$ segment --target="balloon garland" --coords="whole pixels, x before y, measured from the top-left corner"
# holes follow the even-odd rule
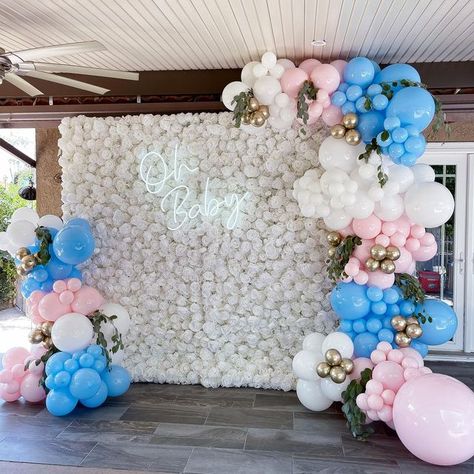
[[[312,411],[326,410],[334,401],[344,402],[342,408],[353,436],[363,440],[373,431],[368,423],[380,419],[396,430],[408,450],[425,461],[442,465],[461,463],[474,455],[474,394],[468,387],[452,378],[432,373],[422,362],[430,346],[444,344],[454,336],[457,328],[456,314],[447,303],[426,296],[416,276],[416,262],[429,261],[438,252],[435,237],[425,229],[441,226],[448,221],[454,211],[454,198],[446,187],[436,182],[434,170],[429,165],[416,163],[427,147],[422,132],[435,120],[435,129],[443,122],[440,104],[427,90],[415,68],[406,64],[393,64],[382,69],[370,58],[358,57],[347,61],[337,60],[325,65],[313,58],[305,60],[298,66],[267,51],[258,62],[251,62],[243,68],[240,81],[233,82],[223,90],[222,99],[227,108],[233,111],[235,126],[269,126],[280,129],[314,124],[320,118],[330,127],[329,136],[321,143],[318,155],[321,168],[310,169],[294,183],[292,194],[305,218],[322,218],[328,229],[328,277],[336,284],[330,295],[331,306],[339,319],[338,331],[326,336],[314,332],[303,340],[303,349],[293,358],[293,370],[297,380],[296,392],[302,404]],[[268,107],[268,117],[257,124],[248,120],[250,100]],[[442,383],[453,389],[454,397]],[[434,394],[438,389],[445,397]]]
[[[123,337],[127,333],[130,323],[130,318],[125,308],[119,305],[107,302],[97,290],[82,283],[82,274],[76,265],[83,263],[93,255],[95,244],[90,225],[86,220],[78,218],[71,219],[64,224],[58,216],[49,215],[39,218],[35,210],[26,207],[16,210],[5,233],[0,233],[0,248],[9,252],[15,259],[18,274],[23,278],[21,290],[26,300],[26,312],[35,326],[29,334],[30,350],[19,347],[10,348],[2,358],[3,369],[0,373],[0,399],[10,402],[22,397],[28,402],[39,402],[45,399],[48,411],[56,416],[68,415],[79,403],[93,409],[103,404],[108,396],[119,396],[126,392],[130,384],[130,375],[120,364],[123,359]]]

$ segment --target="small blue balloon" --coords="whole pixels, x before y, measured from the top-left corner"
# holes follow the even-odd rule
[[[386,288],[388,289],[383,290],[383,298],[384,302],[390,305],[397,303],[399,300],[399,295],[397,291],[395,289],[391,288]]]
[[[78,400],[72,396],[67,388],[57,388],[59,389],[54,389],[49,392],[46,398],[46,406],[49,412],[55,416],[63,416],[68,414],[73,411],[77,404]]]
[[[108,395],[108,390],[107,386],[104,381],[101,381],[100,387],[97,391],[92,397],[85,399],[80,400],[81,404],[89,408],[96,408],[104,403]]]
[[[72,265],[65,263],[57,258],[54,254],[51,253],[51,257],[49,261],[45,267],[52,279],[56,280],[60,280],[65,279],[69,277],[72,270]]]
[[[419,157],[424,153],[426,146],[426,142],[423,136],[421,135],[419,136],[409,136],[405,142],[404,145],[406,151],[415,155]]]
[[[382,147],[382,154],[388,156],[389,153],[388,148],[389,147]]]
[[[423,359],[424,358],[428,355],[428,345],[419,341],[420,340],[412,340],[410,346],[411,347],[419,352]]]
[[[105,357],[104,356],[104,360],[98,359],[94,361],[93,367],[99,374],[103,372],[105,369],[107,364],[106,363]]]
[[[371,310],[374,314],[379,315],[383,315],[386,313],[387,307],[386,303],[382,301],[378,301],[371,304]]]
[[[346,101],[346,95],[344,92],[340,91],[335,91],[331,97],[331,100],[332,104],[338,107],[341,107]]]
[[[383,131],[385,132],[381,132],[377,135],[376,140],[377,144],[382,147],[387,147],[387,151],[386,155],[388,152],[388,148],[392,143],[393,141],[389,132],[387,131]],[[384,139],[382,135],[386,136],[385,137]]]
[[[402,165],[407,166],[413,166],[416,162],[418,157],[414,154],[405,152],[400,158],[400,161]]]
[[[409,300],[405,300],[399,303],[400,309],[400,314],[403,316],[407,317],[412,315],[415,311],[415,304]]]
[[[401,123],[399,119],[396,117],[387,117],[384,121],[384,128],[387,130],[391,131],[398,127],[400,127]]]
[[[37,291],[41,289],[41,283],[37,281],[33,278],[26,278],[23,282],[21,286],[21,292],[24,298],[28,299],[30,295],[35,291]]]
[[[405,152],[404,146],[402,144],[398,143],[393,143],[388,147],[389,155],[392,158],[400,158]]]
[[[368,96],[373,97],[379,94],[381,94],[383,89],[382,88],[379,84],[371,84],[367,89],[367,95],[370,95]]]
[[[349,101],[347,101],[342,105],[341,110],[344,115],[350,113],[356,113],[356,108],[354,103]]]
[[[45,371],[46,375],[55,374],[63,370],[65,361],[71,358],[71,354],[64,352],[57,352],[50,357],[47,361],[45,367]]]
[[[386,67],[376,74],[374,80],[375,83],[379,84],[382,82],[390,83],[404,79],[415,82],[422,82],[419,74],[415,68],[407,64],[393,64]]]
[[[31,277],[33,278],[40,283],[44,282],[48,279],[49,275],[45,268],[42,266],[36,266],[30,273]]]
[[[357,129],[361,135],[362,139],[365,143],[370,143],[372,139],[376,137],[378,134],[384,130],[384,116],[381,112],[373,110],[359,116],[359,119]]]
[[[357,333],[362,333],[366,331],[366,324],[364,319],[360,319],[353,321],[352,328],[353,326],[353,331]]]
[[[373,66],[374,66],[374,70],[375,74],[376,74],[381,71],[381,69],[379,65],[380,64],[377,64],[374,60],[370,60]]]
[[[361,113],[365,113],[369,111],[368,110],[366,107],[366,98],[364,97],[360,97],[360,98],[356,100],[355,105],[357,111]]]
[[[91,232],[80,225],[76,224],[69,225],[69,223],[59,231],[53,242],[53,249],[54,253],[58,259],[67,264],[73,265],[81,263],[85,261],[92,256],[95,246],[95,242]]]
[[[45,379],[45,384],[48,389],[51,390],[52,390],[59,387],[56,386],[55,379],[55,375],[53,374],[49,374]]]
[[[364,88],[368,87],[373,81],[375,74],[375,70],[374,66],[371,61],[367,58],[363,57],[356,57],[349,61],[346,66],[344,70],[344,80],[349,84],[354,85],[358,85]]]
[[[53,289],[54,280],[52,278],[48,278],[46,281],[42,282],[40,286],[40,290],[46,293],[48,293],[52,291]]]
[[[95,395],[101,384],[101,378],[99,374],[94,370],[90,368],[81,368],[72,375],[70,384],[69,388],[71,395],[78,399],[86,399],[91,397]]]
[[[99,357],[103,355],[103,348],[100,346],[96,344],[92,344],[94,345],[90,345],[87,349],[86,352],[91,355],[95,358]]]
[[[39,251],[39,245],[32,245],[27,247],[31,254],[35,254],[36,253]]]
[[[341,332],[347,333],[352,331],[352,321],[347,320],[343,319],[344,320],[340,320],[340,324],[339,328]]]
[[[70,373],[73,373],[79,369],[79,365],[78,361],[72,358],[70,359],[65,361],[64,364],[64,370],[65,370]]]
[[[390,343],[391,344],[393,342],[394,338],[394,334],[391,330],[386,328],[381,328],[377,334],[379,341],[385,341]]]
[[[85,353],[85,350],[81,350],[76,352],[75,351],[72,355],[72,358],[75,360],[79,361],[80,357]]]
[[[125,393],[128,389],[131,381],[130,376],[127,370],[120,366],[116,365],[112,365],[109,370],[104,371],[102,374],[102,378],[106,384],[108,389],[108,395],[112,397],[119,396]]]
[[[381,320],[376,318],[372,318],[368,319],[366,324],[367,330],[368,331],[372,333],[377,333],[381,330],[382,330],[383,325]]]
[[[353,342],[354,344],[354,353],[356,357],[365,357],[370,358],[370,355],[374,349],[375,350],[377,345],[379,341],[378,337],[376,335],[369,332],[366,332],[359,334],[355,337]]]
[[[405,125],[405,129],[406,129],[410,137],[411,136],[420,136],[420,132],[419,131],[415,126],[411,125]]]
[[[373,108],[376,110],[380,111],[385,110],[388,105],[389,101],[387,97],[385,95],[381,94],[377,94],[377,95],[373,97],[372,102]]]
[[[344,94],[347,90],[349,86],[350,85],[344,82],[342,82],[338,87],[338,91],[344,92]]]
[[[392,331],[393,331],[392,324],[391,326],[391,321],[392,317],[390,316],[386,316],[383,320],[383,327]],[[399,314],[398,312],[397,314]]]
[[[408,136],[408,133],[405,128],[401,127],[398,127],[391,131],[391,136],[394,142],[399,143],[403,143],[407,140]]]
[[[369,287],[367,290],[366,294],[368,299],[372,302],[376,302],[381,301],[384,295],[382,290],[380,288],[373,286],[375,287]]]
[[[398,315],[400,315],[400,308],[398,304],[388,304],[387,307],[386,315],[391,318],[392,317]]]
[[[93,366],[95,360],[93,356],[91,354],[87,353],[84,353],[79,359],[79,363],[81,367],[88,368]]]
[[[54,380],[56,387],[60,388],[61,387],[65,387],[69,385],[71,379],[71,375],[68,371],[64,370],[61,370],[55,375]]]
[[[370,302],[366,295],[366,286],[360,285],[353,282],[344,283],[340,281],[332,291],[330,297],[331,306],[338,316],[342,319],[354,320],[365,317],[370,312]]]
[[[349,86],[346,92],[347,101],[348,100],[354,102],[362,96],[363,92],[362,88],[360,86],[356,85],[352,85],[350,86]]]
[[[456,313],[454,311],[450,306],[442,301],[435,299],[426,299],[422,305],[417,305],[416,312],[424,315],[428,320],[424,323],[420,323],[424,334],[416,341],[429,345],[436,345],[443,344],[451,340],[454,336],[456,332],[458,324]],[[432,322],[429,322],[428,317],[432,317]]]

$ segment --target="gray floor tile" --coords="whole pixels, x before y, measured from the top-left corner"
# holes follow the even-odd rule
[[[225,473],[240,474],[288,474],[292,472],[292,458],[289,456],[271,452],[255,451],[248,451],[221,449],[203,448],[195,448],[186,466],[185,473],[206,474],[221,474]]]
[[[53,417],[45,419],[37,416],[22,416],[9,414],[11,415],[0,416],[0,437],[12,436],[15,437],[30,438],[53,439],[65,429],[71,422],[71,420],[67,420],[57,417]]]
[[[285,452],[299,454],[334,456],[343,455],[342,447],[341,436],[325,432],[323,430],[318,433],[287,430],[257,429],[251,427],[248,432],[245,450],[255,450]]]
[[[242,428],[199,425],[160,423],[154,434],[150,439],[150,443],[162,445],[176,445],[202,447],[213,447],[224,448],[243,449],[247,434],[247,430]]]
[[[154,471],[158,470],[169,472],[183,472],[193,448],[165,446],[167,447],[137,444],[117,443],[112,444],[106,443],[99,443],[83,461],[81,466],[92,467],[145,470]]]
[[[402,474],[410,474],[415,473],[419,474],[474,474],[474,468],[472,464],[468,463],[464,463],[460,465],[452,466],[437,466],[430,464],[424,462],[420,460],[402,460],[404,459],[398,461]]]
[[[286,393],[283,393],[271,395],[268,395],[264,393],[260,394],[256,394],[255,402],[254,407],[259,409],[278,410],[286,410],[300,412],[306,412],[310,413],[310,411],[303,406],[299,401],[297,397],[295,392],[290,392]]]
[[[44,408],[44,403],[37,403],[39,404],[25,402],[22,398],[20,400],[13,402],[6,402],[0,399],[0,416],[12,414],[30,416],[34,416],[41,412]]]
[[[386,459],[416,459],[403,445],[397,437],[389,437],[384,435],[378,434],[371,436],[366,442],[358,441],[349,434],[347,435],[342,435],[342,439],[344,454],[347,457],[360,457],[368,459],[375,459],[379,458]]]
[[[94,409],[88,408],[78,404],[78,406],[69,414],[61,418],[63,419],[71,421],[75,419],[86,420],[118,420],[128,410],[128,405],[120,406],[102,406]],[[55,419],[57,418],[50,414],[45,407],[36,417],[42,417],[48,419]]]
[[[42,439],[34,440],[25,439],[20,437],[6,437],[0,444],[0,459],[6,461],[14,461],[71,465],[79,465],[84,458],[93,448],[97,444],[94,442],[82,442],[62,440],[46,440]]]
[[[225,425],[243,427],[285,429],[293,429],[293,413],[284,411],[276,411],[252,409],[240,408],[212,408],[206,422],[207,425]]]
[[[342,415],[328,414],[321,412],[313,413],[315,412],[309,412],[307,413],[294,413],[294,430],[299,431],[305,431],[344,434],[348,432],[345,419]]]
[[[235,397],[219,396],[216,392],[205,396],[200,396],[196,395],[192,397],[186,396],[179,396],[172,402],[177,405],[212,407],[242,407],[251,408],[254,404],[254,398],[246,397]]]
[[[295,456],[294,461],[293,474],[311,474],[315,473],[336,474],[364,474],[387,473],[400,474],[400,469],[395,461],[373,461],[362,459],[354,459],[315,457],[303,457]]]
[[[204,424],[209,413],[210,408],[204,407],[198,407],[180,406],[169,404],[158,404],[153,407],[144,406],[132,404],[130,408],[125,411],[120,420],[149,421],[171,423],[198,424]]]

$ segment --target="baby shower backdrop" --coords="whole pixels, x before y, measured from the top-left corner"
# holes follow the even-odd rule
[[[95,254],[82,269],[85,281],[98,289],[108,299],[124,305],[131,315],[131,328],[126,337],[124,366],[128,368],[135,381],[179,383],[200,383],[206,386],[250,386],[288,390],[296,385],[291,365],[305,335],[315,331],[327,333],[334,329],[335,319],[327,296],[332,286],[326,275],[325,264],[327,253],[326,231],[322,220],[303,218],[292,194],[294,182],[308,170],[318,167],[318,149],[327,132],[316,128],[309,134],[298,128],[282,130],[244,126],[239,129],[234,126],[231,113],[203,113],[165,116],[142,115],[119,118],[65,118],[60,126],[60,163],[63,169],[63,217],[80,216],[94,222]]]

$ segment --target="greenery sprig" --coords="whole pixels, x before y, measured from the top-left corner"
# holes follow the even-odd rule
[[[425,301],[426,295],[419,281],[415,276],[405,273],[396,273],[395,276],[395,284],[402,290],[404,299],[412,300],[416,303],[421,304]],[[423,323],[432,322],[432,317],[423,312],[424,313],[416,313],[412,315]]]
[[[359,155],[358,160],[364,160],[367,164],[373,151],[380,156],[380,162],[377,168],[377,177],[380,187],[382,187],[387,183],[388,179],[387,174],[383,171],[382,164],[382,152],[381,148],[377,143],[375,138],[373,138],[370,144],[366,144],[365,152]]]
[[[304,124],[306,125],[309,118],[308,110],[309,108],[309,102],[317,99],[317,93],[318,89],[314,86],[312,82],[308,80],[305,80],[298,94],[297,99],[297,117],[302,119]]]
[[[346,236],[335,249],[335,253],[327,259],[327,272],[330,279],[335,282],[340,279],[344,278],[347,276],[344,271],[344,267],[348,262],[356,246],[361,245],[362,241],[358,236]]]
[[[233,111],[233,118],[235,127],[240,128],[244,115],[248,114],[250,109],[249,108],[249,102],[252,97],[254,97],[252,89],[242,92],[234,97],[231,103],[236,105]]]
[[[39,251],[35,254],[38,264],[45,265],[48,263],[51,257],[49,251],[49,245],[52,244],[52,237],[50,231],[46,227],[40,226],[35,229],[36,236],[40,242],[39,247]]]
[[[366,384],[372,377],[372,370],[368,368],[362,371],[360,379],[356,379],[351,381],[347,388],[342,394],[343,402],[342,411],[346,419],[347,426],[350,430],[353,437],[360,440],[366,440],[374,431],[372,427],[364,424],[366,420],[366,414],[357,406],[356,399],[358,395],[365,392]]]
[[[37,359],[29,362],[25,365],[24,370],[28,370],[30,365],[33,364],[37,366],[42,362],[45,366],[48,360],[51,356],[59,351],[52,343],[50,347],[39,359]],[[41,387],[42,385],[47,393],[48,389],[45,384],[46,376],[46,374],[44,370],[41,379],[40,377],[39,384]]]
[[[108,368],[110,366],[111,360],[110,352],[114,354],[124,347],[121,334],[116,327],[113,321],[117,319],[116,315],[108,316],[98,310],[89,316],[92,323],[94,332],[97,337],[97,344],[102,346],[104,355],[106,356]],[[113,327],[113,334],[111,338],[113,344],[109,351],[107,347],[108,344],[104,334],[101,329],[102,324],[106,324],[107,323],[111,323]]]

